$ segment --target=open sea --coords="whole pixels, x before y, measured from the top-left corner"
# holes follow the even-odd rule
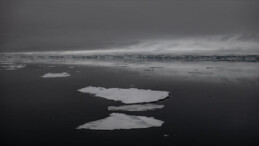
[[[3,67],[0,68],[0,95],[3,107],[3,118],[2,123],[3,141],[4,145],[97,145],[124,145],[128,144],[143,145],[247,145],[258,144],[259,128],[259,63],[239,62],[152,62],[144,64],[102,65],[36,64],[25,64],[25,67],[12,70],[7,70]],[[75,129],[80,125],[93,121],[103,119],[109,116],[113,111],[108,111],[108,106],[116,106],[125,105],[120,102],[109,100],[77,91],[77,90],[88,86],[111,88],[132,88],[157,90],[170,92],[170,97],[160,101],[156,102],[156,104],[164,105],[164,108],[150,111],[140,111],[136,112],[122,111],[114,111],[117,113],[124,113],[128,115],[135,115],[151,117],[164,121],[163,126],[143,129],[119,130],[101,130]],[[41,78],[45,73],[62,73],[63,71],[71,75],[63,78]]]

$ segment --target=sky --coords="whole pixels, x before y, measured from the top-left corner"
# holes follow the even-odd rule
[[[0,0],[0,52],[48,51],[61,51],[65,50],[69,51],[80,50],[103,50],[112,49],[144,51],[165,50],[183,51],[188,50],[196,51],[201,50],[213,50],[219,52],[246,53],[259,53],[259,0]]]

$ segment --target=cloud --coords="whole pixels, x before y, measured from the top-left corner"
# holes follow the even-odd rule
[[[239,34],[235,35],[222,35],[206,36],[184,37],[162,39],[152,39],[126,43],[122,45],[118,45],[114,44],[110,47],[106,47],[103,49],[85,50],[84,48],[74,51],[69,51],[65,50],[61,51],[56,51],[34,52],[25,52],[32,54],[46,54],[69,55],[76,54],[80,55],[109,54],[159,54],[182,55],[242,55],[259,54],[259,39],[258,34]]]
[[[125,52],[140,53],[163,54],[189,54],[187,53],[194,54],[219,54],[217,55],[224,54],[259,54],[259,35],[254,34],[248,35],[244,35],[238,34],[240,35],[229,35],[207,36],[197,37],[179,38],[160,40],[151,40],[143,41],[139,43],[124,47],[125,48],[117,48],[117,50],[123,52],[122,50],[125,50]]]

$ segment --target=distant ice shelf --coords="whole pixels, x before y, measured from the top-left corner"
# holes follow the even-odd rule
[[[82,129],[101,130],[107,130],[126,129],[135,129],[144,128],[157,127],[161,127],[164,122],[160,120],[158,120],[152,117],[139,116],[129,115],[118,113],[111,113],[110,116],[104,119],[99,120],[90,122],[85,124],[78,127],[76,128],[78,129]]]
[[[150,104],[134,104],[136,105],[131,105],[115,106],[109,106],[108,109],[110,111],[146,111],[160,109],[164,107],[164,105]]]
[[[62,77],[66,77],[70,76],[70,74],[65,72],[61,73],[48,73],[42,76],[42,78],[53,78]]]
[[[132,88],[127,89],[115,88],[108,88],[108,89],[101,87],[94,87],[90,86],[77,90],[80,92],[86,93],[93,94],[98,97],[101,97],[109,100],[120,101],[126,104],[141,103],[153,102],[167,98],[169,96],[169,92],[165,91],[155,91],[148,89],[148,90]]]

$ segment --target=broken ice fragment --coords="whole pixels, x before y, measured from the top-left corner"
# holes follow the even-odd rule
[[[26,65],[18,64],[5,64],[4,66],[0,66],[6,70],[15,70],[20,69],[26,67]]]
[[[67,77],[71,75],[65,72],[62,73],[48,73],[42,76],[42,78],[52,78],[63,77]]]
[[[118,113],[111,113],[110,116],[104,119],[99,120],[90,122],[85,124],[78,127],[76,128],[79,129],[83,129],[102,130],[107,130],[126,129],[135,129],[144,128],[157,127],[161,127],[164,122],[160,120],[154,119],[153,117],[137,116],[129,115]]]
[[[169,92],[165,91],[156,91],[140,89],[132,88],[127,89],[115,88],[108,88],[108,89],[100,87],[94,87],[90,86],[77,90],[84,93],[94,94],[95,96],[102,97],[106,99],[117,101],[120,101],[127,104],[140,103],[153,102],[167,98],[169,96]]]
[[[114,106],[109,106],[108,109],[110,111],[146,111],[151,110],[160,109],[164,107],[164,105],[149,104],[145,104],[141,105],[142,104],[137,104],[135,105],[130,105],[116,106],[118,107]]]

